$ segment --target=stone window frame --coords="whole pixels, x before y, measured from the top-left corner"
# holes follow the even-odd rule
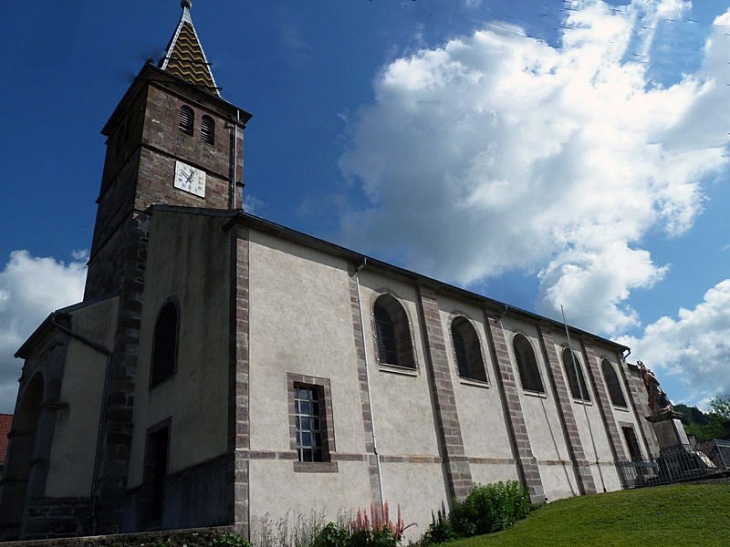
[[[458,311],[454,311],[449,319],[449,332],[451,337],[452,349],[452,353],[458,376],[464,383],[482,385],[482,386],[489,385],[489,376],[484,355],[482,340],[476,327],[471,319],[465,313]],[[472,349],[471,355],[478,359],[480,363],[475,363],[470,360],[468,355],[466,356],[468,361],[466,364],[467,374],[462,374],[463,363],[459,363],[459,356],[457,350],[457,346],[454,329],[459,327],[454,325],[458,320],[466,327],[473,336],[472,344],[476,342],[476,349]],[[473,368],[478,369],[483,375],[483,379],[471,374]]]
[[[540,364],[538,360],[538,353],[528,335],[524,332],[518,331],[512,337],[511,349],[520,379],[520,384],[523,390],[527,394],[538,395],[546,397],[547,393],[540,369]],[[521,361],[518,356],[516,345],[519,336],[525,340],[532,352],[534,360],[534,370],[528,370]],[[525,378],[539,382],[539,389],[532,389],[537,387],[537,385],[531,385],[527,388]]]
[[[192,107],[184,104],[180,107],[179,114],[179,119],[178,128],[180,133],[191,136],[194,134],[194,129],[195,113]]]
[[[586,379],[586,373],[581,355],[575,350],[566,344],[562,344],[559,356],[562,363],[566,381],[569,391],[575,403],[592,405],[592,398],[590,388]],[[565,362],[565,351],[571,351],[576,360],[576,366],[574,366],[572,358],[569,364]],[[581,398],[581,387],[585,388],[584,394]],[[576,368],[580,376],[575,377]],[[574,387],[574,383],[578,390],[577,395]]]
[[[180,339],[180,327],[181,319],[180,304],[178,298],[173,295],[167,298],[159,308],[156,317],[152,334],[152,338],[150,360],[149,389],[150,391],[177,374]],[[162,313],[170,304],[174,307],[176,314],[175,337],[175,342],[171,369],[164,374],[162,377],[155,379],[156,359],[156,353],[158,338],[158,329]]]
[[[417,376],[419,371],[419,367],[412,321],[407,308],[403,303],[402,299],[393,291],[387,288],[382,288],[377,290],[369,306],[371,319],[371,329],[375,353],[375,359],[378,364],[381,371],[395,373],[408,376]],[[412,359],[413,365],[406,365],[389,363],[381,361],[380,356],[380,348],[379,344],[377,323],[375,317],[375,306],[379,300],[384,297],[388,297],[394,301],[400,308],[403,313],[403,323],[399,326],[408,334],[410,346],[410,359]],[[400,348],[399,353],[407,352],[407,348]]]
[[[628,410],[628,402],[624,390],[621,385],[621,381],[614,364],[607,357],[602,356],[600,362],[601,370],[611,402],[613,406],[622,410]],[[614,381],[610,381],[605,372],[606,371],[605,366],[608,365],[612,373],[612,378]],[[620,399],[617,403],[617,396],[620,395]]]
[[[332,457],[336,450],[331,388],[331,384],[329,379],[294,373],[287,373],[287,386],[290,448],[294,455],[293,472],[324,473],[338,473],[338,463]],[[312,462],[298,461],[298,448],[296,438],[295,387],[315,388],[319,393],[321,398],[320,409],[320,419],[322,435],[322,441],[323,461]]]

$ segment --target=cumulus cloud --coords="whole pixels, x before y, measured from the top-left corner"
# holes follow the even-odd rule
[[[626,6],[612,7],[599,0],[574,1],[564,20],[560,47],[554,47],[504,23],[489,24],[470,35],[397,59],[385,66],[374,82],[375,103],[362,107],[351,129],[350,146],[339,161],[342,173],[362,190],[369,204],[341,216],[341,240],[436,277],[468,286],[516,270],[538,274],[541,285],[538,310],[558,317],[561,303],[570,307],[572,324],[611,335],[638,324],[640,319],[626,301],[633,290],[649,288],[664,277],[666,265],[656,264],[642,243],[649,230],[673,238],[690,228],[703,207],[703,183],[726,169],[730,100],[725,82],[730,81],[726,52],[728,13],[717,18],[706,42],[703,67],[669,86],[651,80],[649,59],[657,27],[686,12],[690,3],[677,0],[635,0]]]
[[[730,392],[730,316],[730,279],[726,279],[706,292],[703,301],[693,309],[680,308],[675,318],[665,316],[645,328],[642,337],[624,337],[619,341],[633,348],[632,356],[671,375],[679,376],[689,393],[688,400],[690,404],[701,403],[716,395]]]
[[[9,261],[0,272],[0,355],[0,412],[13,412],[22,362],[13,356],[25,340],[50,312],[82,300],[86,273],[86,261],[89,255],[85,252],[73,252],[72,262],[64,263],[49,257],[42,258],[31,256],[25,249],[11,252]]]
[[[248,213],[253,214],[257,214],[263,208],[267,205],[261,200],[250,194],[246,194],[243,199],[243,210]]]

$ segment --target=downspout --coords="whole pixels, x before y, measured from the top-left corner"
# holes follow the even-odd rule
[[[602,487],[604,493],[607,491],[599,460],[597,449],[590,421],[588,414],[585,396],[580,379],[581,376],[578,375],[578,367],[572,345],[568,327],[563,308],[561,304],[561,313],[562,315],[569,347],[571,355],[575,378],[578,386],[583,408],[594,453],[596,459],[596,463],[601,481]]]
[[[103,391],[102,396],[102,403],[97,430],[97,438],[90,496],[91,496],[91,518],[92,528],[91,533],[95,535],[97,526],[97,507],[98,503],[97,499],[98,475],[102,444],[102,431],[104,418],[106,414],[110,377],[112,352],[103,346],[75,332],[63,325],[59,324],[55,318],[60,316],[55,312],[52,312],[50,319],[51,324],[74,339],[75,339],[97,351],[106,355],[106,371]]]
[[[230,201],[232,210],[235,210],[237,201],[236,197],[237,187],[236,189],[237,167],[237,129],[240,122],[240,111],[236,108],[236,123],[232,127],[233,132],[232,143],[232,162],[231,189],[231,197]]]
[[[377,446],[375,421],[374,416],[374,408],[372,402],[370,376],[369,371],[370,367],[368,345],[366,338],[364,324],[364,319],[359,278],[359,272],[367,266],[367,257],[363,256],[361,264],[356,268],[354,276],[356,281],[357,291],[358,306],[361,324],[360,327],[363,344],[365,367],[365,374],[368,397],[368,404],[370,409],[372,433],[373,447],[376,463],[381,508],[385,502],[384,489],[381,468],[381,463]]]

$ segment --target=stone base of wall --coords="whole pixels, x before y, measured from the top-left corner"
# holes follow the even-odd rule
[[[162,544],[177,547],[210,547],[216,539],[222,535],[235,532],[234,527],[230,526],[221,527],[137,533],[69,538],[11,542],[1,543],[2,547],[148,547]]]
[[[91,530],[90,498],[33,498],[28,509],[28,516],[23,534],[26,540],[78,536],[87,533]]]
[[[233,524],[232,515],[232,498],[233,486],[229,481],[229,464],[232,459],[230,453],[218,457],[166,477],[162,521],[158,527],[166,529],[200,528],[214,526],[223,526]],[[140,487],[129,491],[125,495],[124,515],[121,532],[131,532],[150,527],[141,508],[149,505],[149,489]]]

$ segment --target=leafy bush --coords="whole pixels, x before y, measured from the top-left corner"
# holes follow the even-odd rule
[[[397,547],[402,538],[404,530],[407,528],[403,522],[399,505],[395,523],[391,520],[387,502],[382,506],[372,504],[369,509],[358,510],[356,518],[349,517],[349,521],[340,521],[338,524],[331,522],[324,526],[318,534],[312,547]]]
[[[494,484],[474,486],[464,501],[455,500],[447,523],[439,511],[439,519],[430,525],[424,540],[434,543],[446,541],[455,537],[468,537],[496,532],[511,527],[515,522],[524,518],[528,515],[531,509],[529,495],[523,485],[516,481],[507,481]]]
[[[463,502],[457,502],[454,507],[452,524],[455,531],[462,536],[479,535],[496,532],[511,527],[516,521],[524,518],[529,514],[530,508],[529,496],[524,486],[516,481],[510,481],[486,485],[476,485]]]
[[[386,526],[376,530],[370,529],[365,529],[357,530],[351,535],[347,547],[397,547],[399,541],[393,531]]]
[[[243,537],[242,535],[234,533],[228,533],[230,534],[225,534],[215,539],[211,547],[252,547],[250,542]]]
[[[432,521],[425,533],[422,541],[427,545],[443,543],[457,538],[449,519],[444,505],[439,509],[436,515],[432,515]]]
[[[332,522],[330,522],[321,530],[314,543],[314,547],[348,547],[350,544],[350,533],[347,529]]]

